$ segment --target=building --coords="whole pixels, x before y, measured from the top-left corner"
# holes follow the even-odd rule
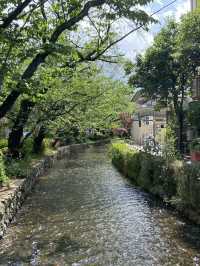
[[[200,7],[200,0],[191,0],[191,10],[193,10],[198,7]]]
[[[167,121],[167,110],[163,109],[159,111],[155,111],[154,109],[156,104],[156,102],[151,100],[150,101],[146,101],[142,96],[141,98],[137,92],[134,97],[134,101],[136,105],[136,111],[133,116],[133,120],[131,130],[131,135],[136,145],[144,145],[146,140],[151,139],[155,139],[155,140],[159,139],[160,144],[164,144],[164,134],[160,134],[165,127],[166,129]]]

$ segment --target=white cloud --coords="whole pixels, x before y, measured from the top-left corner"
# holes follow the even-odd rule
[[[175,13],[174,14],[175,18],[177,21],[180,20],[181,16],[185,14],[190,11],[190,1],[188,0],[182,0],[180,1],[179,1],[176,7]]]
[[[188,0],[178,0],[177,3],[170,6],[165,10],[158,14],[156,14],[156,18],[159,22],[159,23],[152,26],[149,32],[142,31],[138,31],[134,33],[127,38],[118,45],[120,49],[125,55],[128,59],[134,60],[135,56],[139,53],[141,53],[151,45],[153,41],[153,39],[155,35],[166,22],[166,18],[171,17],[173,17],[178,21],[182,15],[190,11],[190,1]],[[158,9],[166,4],[164,0],[155,0],[153,6],[149,6],[144,9],[149,13],[149,14],[153,12],[152,10],[154,10]],[[122,32],[126,32],[131,29],[130,28],[130,24],[125,24],[125,21],[119,28],[124,29],[119,31]]]
[[[129,36],[129,37],[120,43],[119,46],[120,49],[125,55],[128,59],[133,60],[137,54],[141,53],[152,44],[154,35],[150,32],[140,31],[138,31]]]
[[[174,14],[173,10],[169,10],[165,12],[164,12],[162,16],[165,18],[172,17],[174,16]]]

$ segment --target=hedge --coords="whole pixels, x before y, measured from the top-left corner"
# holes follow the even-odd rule
[[[130,148],[125,142],[116,142],[111,144],[111,153],[112,161],[119,171],[129,178],[133,180],[135,184],[145,190],[157,195],[166,200],[174,203],[178,207],[184,209],[190,208],[199,212],[200,204],[200,163],[193,164],[189,164],[183,161],[177,160],[171,161],[170,163],[166,161],[161,157],[138,151],[132,147]]]

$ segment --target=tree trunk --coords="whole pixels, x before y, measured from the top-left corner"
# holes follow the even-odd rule
[[[174,94],[173,105],[174,103],[174,109],[176,117],[177,125],[178,127],[176,131],[177,141],[177,149],[182,155],[184,152],[184,117],[183,104],[184,96],[184,92],[183,90],[181,101],[177,100],[179,99],[178,94]]]
[[[46,133],[46,128],[45,126],[41,126],[37,135],[34,139],[33,148],[33,152],[36,153],[40,153],[42,151],[42,147],[43,141],[45,137]]]
[[[0,107],[0,119],[4,117],[12,108],[18,98],[22,93],[21,89],[20,91],[21,86],[21,82],[20,82],[16,85],[16,89],[11,92],[7,97]],[[28,66],[24,72],[21,78],[21,81],[29,80],[34,74],[36,71],[39,65],[40,65],[45,62],[46,57],[48,56],[48,52],[45,52],[37,54],[30,64]]]
[[[19,151],[21,144],[21,140],[23,136],[23,133],[24,127],[28,119],[32,109],[34,105],[34,103],[28,100],[22,100],[19,112],[16,119],[11,131],[9,135],[8,144],[9,151],[13,157],[18,157],[19,155]]]
[[[178,144],[179,146],[179,150],[181,154],[184,154],[184,115],[183,110],[181,110],[178,115],[179,131],[179,140]]]
[[[0,107],[0,119],[2,118],[10,111],[18,97],[19,97],[20,93],[19,91],[13,90],[7,97]]]

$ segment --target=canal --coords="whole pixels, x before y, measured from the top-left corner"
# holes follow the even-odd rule
[[[136,188],[115,169],[111,164],[104,147],[93,147],[67,160],[60,160],[48,176],[42,177],[18,214],[16,219],[9,228],[5,237],[0,242],[0,265],[10,265],[14,266],[29,265],[45,265],[60,266],[67,265],[78,266],[86,265],[95,266],[99,265],[106,266],[118,266],[187,265],[199,265],[200,251],[200,228],[184,222],[170,211],[166,209],[148,195]]]

